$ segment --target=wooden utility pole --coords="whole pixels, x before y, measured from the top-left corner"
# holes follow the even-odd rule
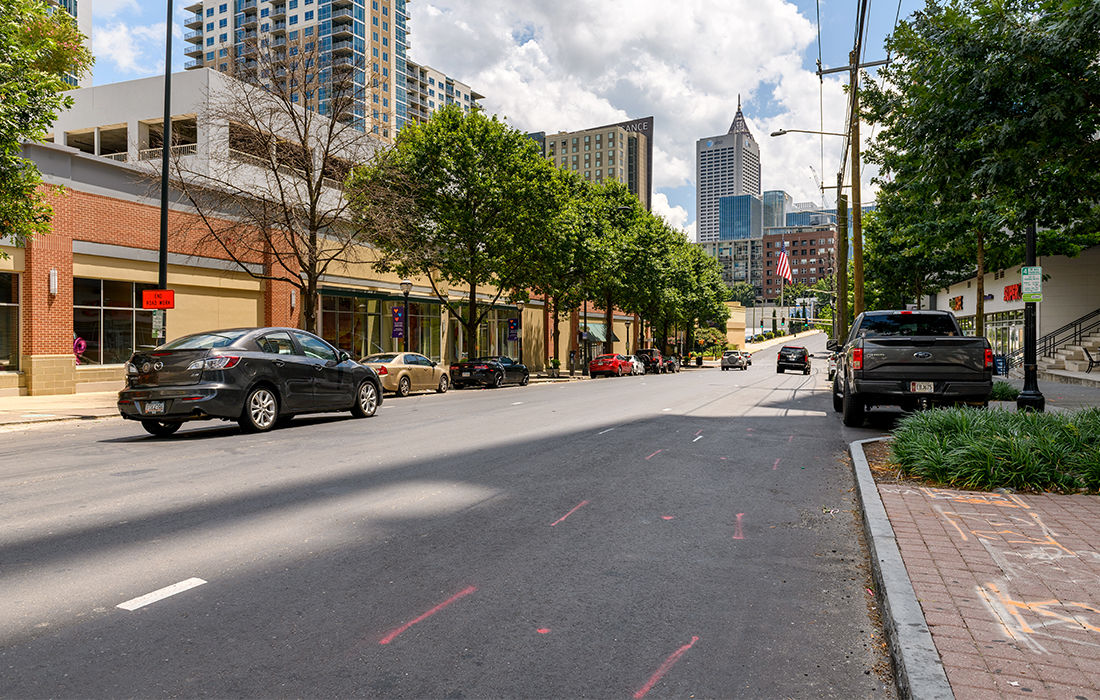
[[[859,104],[858,71],[858,50],[853,50],[850,55],[851,76],[850,81],[850,88],[852,92],[851,108],[851,154],[852,228],[853,278],[854,293],[853,304],[853,318],[864,311],[864,299],[861,212]]]
[[[837,324],[836,339],[841,342],[847,337],[848,327],[848,300],[847,296],[848,282],[848,236],[848,198],[842,194],[842,174],[838,174],[837,215],[837,227],[836,254],[834,262]]]

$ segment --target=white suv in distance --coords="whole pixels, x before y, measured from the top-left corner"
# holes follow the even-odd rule
[[[747,369],[748,361],[745,355],[737,350],[728,350],[723,353],[720,365],[722,370],[737,369],[743,370]]]

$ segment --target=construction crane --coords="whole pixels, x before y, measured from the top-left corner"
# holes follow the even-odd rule
[[[821,194],[821,201],[823,210],[826,207],[824,193],[824,186],[822,181],[815,169],[812,165],[808,165],[811,171],[817,188]]]

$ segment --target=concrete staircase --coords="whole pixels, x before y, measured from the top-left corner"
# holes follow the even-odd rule
[[[1053,356],[1039,358],[1038,367],[1040,371],[1061,370],[1076,372],[1083,372],[1087,370],[1088,364],[1084,349],[1087,349],[1094,359],[1100,359],[1100,329],[1088,335],[1084,336],[1079,344],[1067,345],[1056,351]]]

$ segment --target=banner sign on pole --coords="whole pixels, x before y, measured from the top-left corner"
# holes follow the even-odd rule
[[[395,339],[402,338],[404,337],[404,315],[402,307],[395,307],[392,311],[392,332],[391,337]]]
[[[518,319],[508,319],[508,328],[507,341],[514,341],[518,340]]]

